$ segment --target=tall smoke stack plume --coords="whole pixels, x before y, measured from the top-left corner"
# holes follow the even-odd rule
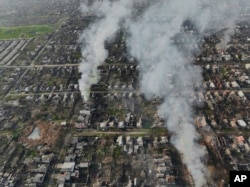
[[[159,108],[158,113],[165,119],[167,128],[173,135],[171,139],[172,143],[183,156],[183,161],[186,165],[194,180],[195,186],[200,187],[206,185],[208,176],[206,168],[201,160],[205,154],[204,149],[195,141],[200,138],[198,133],[194,125],[194,116],[191,102],[189,97],[195,90],[193,84],[202,84],[201,68],[194,66],[189,58],[196,49],[197,52],[197,44],[204,33],[220,31],[224,27],[234,29],[239,18],[241,12],[246,7],[250,5],[250,1],[242,0],[153,0],[149,7],[135,19],[131,18],[130,15],[133,11],[133,4],[136,0],[128,0],[108,1],[102,0],[93,4],[92,9],[95,13],[102,16],[100,20],[91,25],[88,29],[84,31],[81,40],[84,46],[82,50],[83,60],[80,66],[80,70],[82,77],[79,81],[81,93],[87,100],[87,91],[91,84],[89,76],[96,74],[96,67],[103,63],[108,54],[104,47],[104,42],[114,36],[116,32],[120,27],[119,22],[124,18],[130,37],[126,40],[130,55],[134,56],[140,65],[140,88],[142,93],[149,99],[156,97],[162,97],[164,101]],[[193,25],[195,32],[187,33],[183,30],[184,23],[188,21]],[[181,37],[184,44],[180,47],[173,42],[176,37]],[[229,42],[232,32],[225,32],[225,41]],[[87,7],[85,3],[83,6]]]

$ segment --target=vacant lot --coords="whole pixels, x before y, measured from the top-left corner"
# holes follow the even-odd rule
[[[38,35],[46,34],[51,33],[53,29],[50,26],[46,25],[30,25],[32,26],[28,26],[12,27],[0,27],[0,39],[4,39],[21,38],[30,38],[35,36]]]

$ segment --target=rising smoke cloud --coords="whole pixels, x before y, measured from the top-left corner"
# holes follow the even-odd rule
[[[193,90],[192,84],[202,81],[200,70],[192,65],[184,56],[189,54],[183,54],[172,42],[172,38],[177,34],[181,32],[183,22],[188,18],[190,11],[189,9],[182,5],[184,3],[180,1],[157,1],[159,2],[150,7],[139,21],[130,25],[131,38],[127,42],[132,56],[136,57],[140,64],[141,80],[141,91],[145,94],[146,98],[151,99],[154,97],[163,97],[165,101],[159,108],[159,113],[166,121],[166,125],[169,131],[174,133],[171,140],[174,146],[182,153],[184,162],[187,166],[195,181],[196,186],[201,186],[206,183],[205,177],[206,170],[200,159],[205,155],[204,149],[203,149],[196,143],[193,141],[199,138],[197,133],[193,124],[192,107],[188,101],[189,95]],[[187,3],[193,3],[193,6],[197,6],[193,0]]]
[[[96,1],[89,7],[87,1],[82,4],[82,10],[84,14],[91,12],[95,14],[99,19],[95,22],[91,24],[89,28],[84,31],[79,40],[79,41],[83,43],[82,53],[83,59],[80,65],[79,70],[82,74],[81,78],[79,81],[79,86],[83,97],[87,102],[89,95],[89,91],[90,85],[98,82],[97,66],[101,65],[105,60],[108,56],[108,51],[104,47],[105,42],[112,39],[120,28],[122,19],[129,16],[132,10],[133,0],[122,0],[113,2],[107,1]]]
[[[194,125],[192,106],[189,101],[190,94],[194,92],[194,84],[202,82],[201,70],[193,65],[191,61],[187,57],[192,55],[192,51],[197,49],[196,45],[185,45],[183,50],[173,43],[173,38],[179,34],[185,38],[187,43],[198,44],[198,38],[202,37],[203,33],[213,30],[214,32],[220,30],[224,27],[228,27],[234,29],[243,6],[250,5],[246,0],[224,0],[220,1],[210,0],[156,0],[135,20],[130,17],[132,10],[134,0],[121,0],[117,1],[103,1],[94,3],[93,9],[96,13],[100,14],[104,17],[95,23],[83,33],[81,40],[85,44],[82,53],[84,59],[80,66],[80,70],[82,77],[79,81],[81,91],[85,98],[87,98],[87,91],[90,85],[89,76],[96,73],[96,67],[103,63],[108,54],[104,47],[104,42],[114,36],[117,30],[121,27],[120,22],[122,19],[126,19],[125,23],[131,38],[127,38],[127,44],[129,49],[129,53],[137,59],[140,66],[140,88],[148,100],[157,97],[164,98],[164,102],[159,108],[158,114],[166,120],[166,126],[173,134],[171,142],[183,156],[183,160],[194,179],[195,186],[200,187],[206,184],[207,172],[205,167],[201,161],[205,154],[204,150],[196,141],[199,137]],[[189,19],[198,31],[194,34],[187,34],[183,32],[183,23]],[[232,32],[225,32],[224,43],[229,42]]]

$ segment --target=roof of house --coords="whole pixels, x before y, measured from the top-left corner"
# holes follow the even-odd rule
[[[63,169],[61,170],[69,170],[73,172],[74,171],[75,163],[76,162],[64,162],[61,168]]]

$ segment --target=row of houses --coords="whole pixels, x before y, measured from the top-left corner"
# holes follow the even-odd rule
[[[41,154],[43,155],[36,156],[33,158],[29,158],[29,157],[24,160],[25,167],[27,168],[26,179],[24,183],[24,186],[27,187],[37,187],[42,186],[44,185],[44,181],[46,176],[49,172],[51,167],[51,163],[54,157],[54,154],[46,154],[48,155]]]
[[[63,163],[58,163],[56,167],[59,172],[58,174],[57,181],[58,187],[62,187],[66,185],[68,183],[72,183],[74,180],[80,180],[82,185],[87,183],[89,177],[88,170],[89,172],[88,168],[90,167],[90,165],[89,161],[84,158],[84,155],[85,147],[89,145],[87,141],[82,140],[82,139],[77,137],[73,137],[70,143],[65,156],[64,159]],[[80,175],[85,175],[85,176],[80,179],[79,179]],[[85,173],[83,174],[83,169]]]

